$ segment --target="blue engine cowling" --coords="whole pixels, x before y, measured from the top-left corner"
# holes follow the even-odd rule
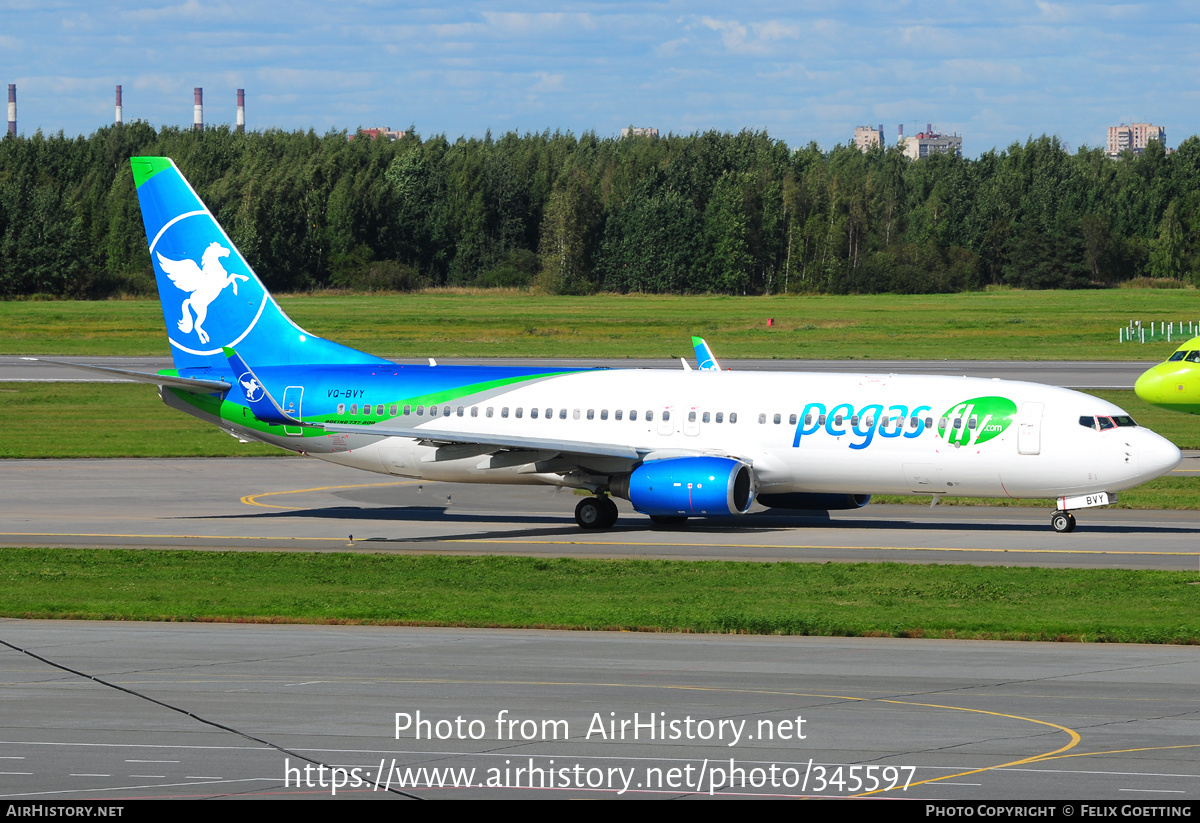
[[[654,516],[685,516],[745,514],[752,505],[756,491],[756,482],[751,466],[731,458],[697,456],[661,459],[646,462],[633,471],[631,475],[613,484],[612,493],[630,500],[637,511]]]
[[[770,508],[796,510],[835,510],[856,509],[864,506],[871,500],[871,495],[824,493],[780,493],[758,495],[758,502],[762,505]]]

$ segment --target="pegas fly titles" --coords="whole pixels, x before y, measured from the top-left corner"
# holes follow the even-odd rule
[[[918,438],[932,423],[932,418],[921,416],[932,409],[929,405],[916,406],[910,411],[906,405],[891,405],[885,413],[883,404],[870,404],[856,410],[850,403],[840,403],[828,409],[824,403],[810,402],[804,407],[795,432],[793,447],[799,447],[802,438],[823,431],[834,437],[849,435],[862,439],[849,444],[849,448],[859,450],[867,448],[878,434],[882,438]],[[963,401],[951,406],[938,421],[937,434],[952,445],[978,445],[997,437],[1009,427],[1017,410],[1016,404],[1006,397],[986,396]]]

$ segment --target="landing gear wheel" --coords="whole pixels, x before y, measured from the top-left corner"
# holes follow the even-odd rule
[[[684,516],[650,515],[650,519],[655,525],[664,526],[679,525],[685,523],[688,517]]]
[[[608,497],[597,498],[599,499],[603,514],[600,528],[607,529],[615,525],[618,518],[618,510],[616,504]]]
[[[575,511],[575,518],[578,525],[583,529],[592,530],[604,528],[605,510],[601,498],[590,497],[579,501]]]
[[[1052,516],[1051,525],[1054,530],[1059,533],[1070,533],[1076,528],[1076,521],[1073,515],[1068,512],[1062,511],[1056,511]]]

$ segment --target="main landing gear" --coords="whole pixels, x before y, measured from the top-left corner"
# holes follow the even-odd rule
[[[576,522],[581,528],[589,530],[600,530],[612,528],[618,517],[618,510],[616,505],[609,497],[601,495],[583,499],[578,503],[575,513]]]
[[[1051,524],[1052,528],[1058,533],[1070,533],[1076,528],[1076,519],[1070,512],[1059,510],[1052,515]]]

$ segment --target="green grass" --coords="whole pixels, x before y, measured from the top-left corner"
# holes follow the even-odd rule
[[[1002,290],[950,295],[775,296],[760,297],[609,295],[562,297],[536,294],[437,291],[414,294],[281,296],[278,301],[293,319],[314,333],[379,355],[409,357],[670,357],[691,355],[689,334],[705,335],[719,358],[916,359],[1085,359],[1162,360],[1174,348],[1169,344],[1118,344],[1116,330],[1130,320],[1200,320],[1200,290],[1114,289],[1070,292]],[[0,302],[0,354],[83,355],[167,355],[163,315],[157,300]]]
[[[836,564],[580,560],[571,559],[126,550],[5,549],[0,556],[0,616],[30,618],[347,623],[848,636],[937,637],[1120,642],[1200,643],[1200,592],[1195,573],[1150,571],[906,565],[890,563]]]
[[[218,428],[165,406],[158,397],[157,386],[142,384],[64,383],[37,383],[15,382],[0,384],[0,406],[4,411],[7,435],[0,443],[0,458],[176,457],[282,455],[288,453],[262,444],[242,444]]]

